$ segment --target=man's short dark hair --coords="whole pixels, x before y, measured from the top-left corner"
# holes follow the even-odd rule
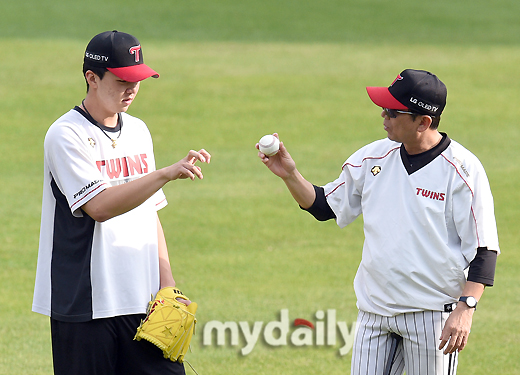
[[[440,121],[441,117],[439,114],[438,116],[432,117],[432,122],[429,128],[434,130],[438,128]]]
[[[95,67],[89,64],[84,63],[83,66],[83,75],[85,79],[87,87],[87,94],[89,91],[89,85],[87,81],[86,80],[86,72],[90,70],[91,71],[95,74],[101,79],[103,79],[104,75],[109,70],[105,68]]]

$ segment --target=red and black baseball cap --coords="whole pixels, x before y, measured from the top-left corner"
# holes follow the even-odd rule
[[[141,46],[138,40],[132,35],[114,30],[101,33],[92,38],[85,51],[84,64],[95,67],[107,69],[121,79],[130,82],[138,82],[150,77],[158,78],[159,74],[149,67],[144,64],[143,53]]]
[[[366,87],[368,95],[375,104],[383,108],[402,110],[409,110],[416,113],[433,116],[440,116],[446,104],[447,90],[443,82],[435,75],[427,71],[421,70],[406,69],[400,73],[389,87]]]

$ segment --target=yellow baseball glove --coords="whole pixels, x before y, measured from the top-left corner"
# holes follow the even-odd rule
[[[197,309],[197,304],[193,301],[187,306],[183,303],[177,301],[177,297],[185,300],[189,300],[181,291],[173,287],[166,287],[158,291],[155,297],[149,303],[147,315],[138,328],[134,340],[139,340],[144,339],[158,346],[163,352],[165,358],[182,363],[185,355],[189,347],[196,323],[195,313]]]

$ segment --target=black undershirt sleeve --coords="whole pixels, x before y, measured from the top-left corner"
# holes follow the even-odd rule
[[[307,211],[314,216],[317,220],[321,221],[325,221],[336,218],[336,216],[329,205],[326,199],[323,187],[319,187],[313,184],[316,195],[315,201],[314,201],[312,206],[307,209],[305,209],[300,206],[303,210]]]
[[[479,247],[477,250],[477,254],[471,263],[470,263],[467,280],[483,284],[487,286],[493,286],[494,282],[495,271],[497,256],[498,255],[496,251],[488,250],[487,247]]]

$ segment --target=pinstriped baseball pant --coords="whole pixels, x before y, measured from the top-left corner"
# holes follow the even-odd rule
[[[402,375],[406,370],[406,375],[455,375],[457,364],[457,352],[445,356],[442,351],[438,349],[442,329],[450,313],[437,311],[426,311],[401,314],[393,317],[387,317],[362,311],[359,311],[352,357],[351,375],[383,375],[386,364],[388,360],[391,344],[390,333],[396,333],[403,338],[398,344],[390,375]]]

